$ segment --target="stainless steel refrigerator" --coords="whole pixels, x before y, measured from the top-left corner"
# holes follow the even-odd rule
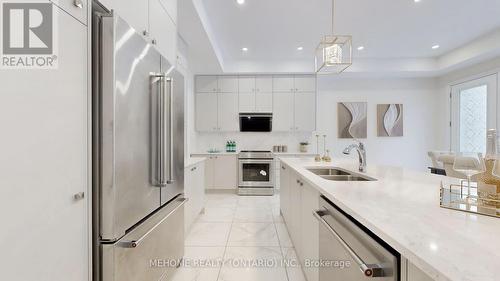
[[[183,255],[184,229],[183,191],[184,147],[184,78],[153,46],[116,14],[94,7],[93,13],[93,174],[94,280],[105,281],[145,281],[168,280]]]

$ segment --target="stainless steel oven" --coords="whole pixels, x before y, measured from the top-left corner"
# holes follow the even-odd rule
[[[243,195],[274,195],[274,180],[273,159],[273,155],[271,151],[241,151],[239,155],[239,183],[238,194]]]
[[[383,241],[332,203],[321,195],[320,202],[320,209],[313,213],[320,223],[319,249],[321,261],[329,261],[332,266],[321,267],[319,271],[319,281],[341,280],[358,281],[372,279],[382,281],[396,281],[400,280],[400,254],[393,249]]]

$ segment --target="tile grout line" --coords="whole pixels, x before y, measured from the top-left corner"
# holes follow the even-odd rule
[[[236,200],[236,207],[234,208],[231,220],[231,224],[230,228],[224,249],[224,251],[222,257],[222,264],[220,268],[219,269],[217,277],[217,281],[219,281],[219,280],[223,265],[224,265],[225,257],[227,250],[229,239],[232,231],[236,210],[238,207],[238,200]]]

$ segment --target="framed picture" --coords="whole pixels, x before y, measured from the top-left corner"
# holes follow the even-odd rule
[[[367,138],[367,102],[342,102],[338,104],[338,138]]]
[[[377,104],[377,135],[380,137],[399,137],[403,136],[403,104]]]

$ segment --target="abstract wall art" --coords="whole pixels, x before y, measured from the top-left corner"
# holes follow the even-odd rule
[[[342,102],[338,104],[338,138],[367,138],[367,102]]]
[[[403,136],[403,104],[377,104],[377,135],[380,137],[399,137]]]

